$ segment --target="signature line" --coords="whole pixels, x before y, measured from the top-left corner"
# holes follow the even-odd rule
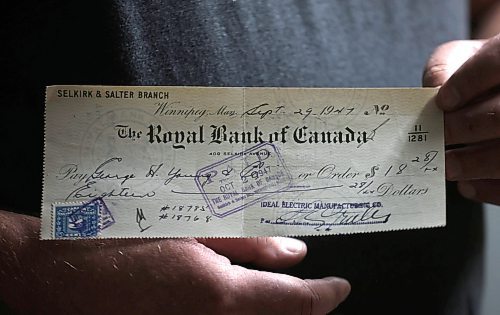
[[[172,193],[180,194],[197,195],[219,195],[223,194],[236,195],[246,194],[247,195],[257,195],[261,194],[280,193],[286,193],[301,192],[310,191],[323,190],[342,187],[344,185],[336,185],[334,186],[329,186],[314,188],[301,189],[287,190],[270,191],[260,192],[241,192],[217,193],[219,192],[213,193],[191,192],[186,192],[171,190]]]
[[[387,220],[380,220],[376,221],[357,222],[341,223],[317,223],[311,222],[313,223],[307,222],[263,222],[263,224],[282,225],[294,225],[315,226],[326,226],[324,225],[332,226],[357,225],[378,224],[382,224],[387,223]]]

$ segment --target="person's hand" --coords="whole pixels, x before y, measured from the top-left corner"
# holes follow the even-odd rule
[[[448,180],[458,181],[458,189],[463,196],[477,201],[500,204],[500,35],[487,40],[454,41],[438,47],[429,59],[424,73],[423,82],[425,86],[441,86],[436,98],[436,103],[445,113],[445,139],[447,145],[457,145],[452,149],[448,149],[446,153],[446,176]]]
[[[322,314],[329,312],[345,299],[350,290],[349,282],[334,277],[315,280],[304,280],[286,275],[247,269],[230,262],[247,262],[266,268],[282,268],[298,263],[306,255],[306,245],[301,241],[283,238],[219,239],[167,239],[163,240],[145,239],[56,241],[38,241],[39,219],[0,211],[0,296],[14,309],[23,313],[90,314]]]

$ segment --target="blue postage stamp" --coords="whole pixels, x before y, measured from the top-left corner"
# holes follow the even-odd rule
[[[111,213],[102,198],[97,198],[81,205],[75,204],[54,204],[54,210],[55,218],[54,222],[55,226],[55,238],[90,238],[98,236],[99,232],[115,223],[115,221]]]

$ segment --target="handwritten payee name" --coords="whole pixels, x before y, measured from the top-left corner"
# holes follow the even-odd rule
[[[66,200],[73,199],[104,197],[114,197],[139,199],[155,197],[156,190],[138,189],[135,181],[139,180],[158,179],[162,181],[163,186],[167,186],[175,180],[180,179],[189,179],[202,178],[203,183],[207,182],[210,178],[211,174],[207,174],[197,175],[184,172],[181,168],[174,166],[169,166],[164,163],[156,164],[151,165],[144,175],[140,176],[133,172],[124,171],[125,167],[120,164],[125,160],[121,157],[112,157],[99,164],[93,171],[82,171],[79,165],[74,163],[64,164],[56,175],[57,180],[62,181],[71,182],[73,186],[78,186],[67,195]],[[106,185],[99,185],[104,183]]]

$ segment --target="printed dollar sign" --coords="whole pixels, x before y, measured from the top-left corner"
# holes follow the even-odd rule
[[[377,164],[376,166],[372,166],[370,170],[370,172],[365,174],[365,179],[371,178],[375,176],[376,171],[379,170],[379,166]]]

